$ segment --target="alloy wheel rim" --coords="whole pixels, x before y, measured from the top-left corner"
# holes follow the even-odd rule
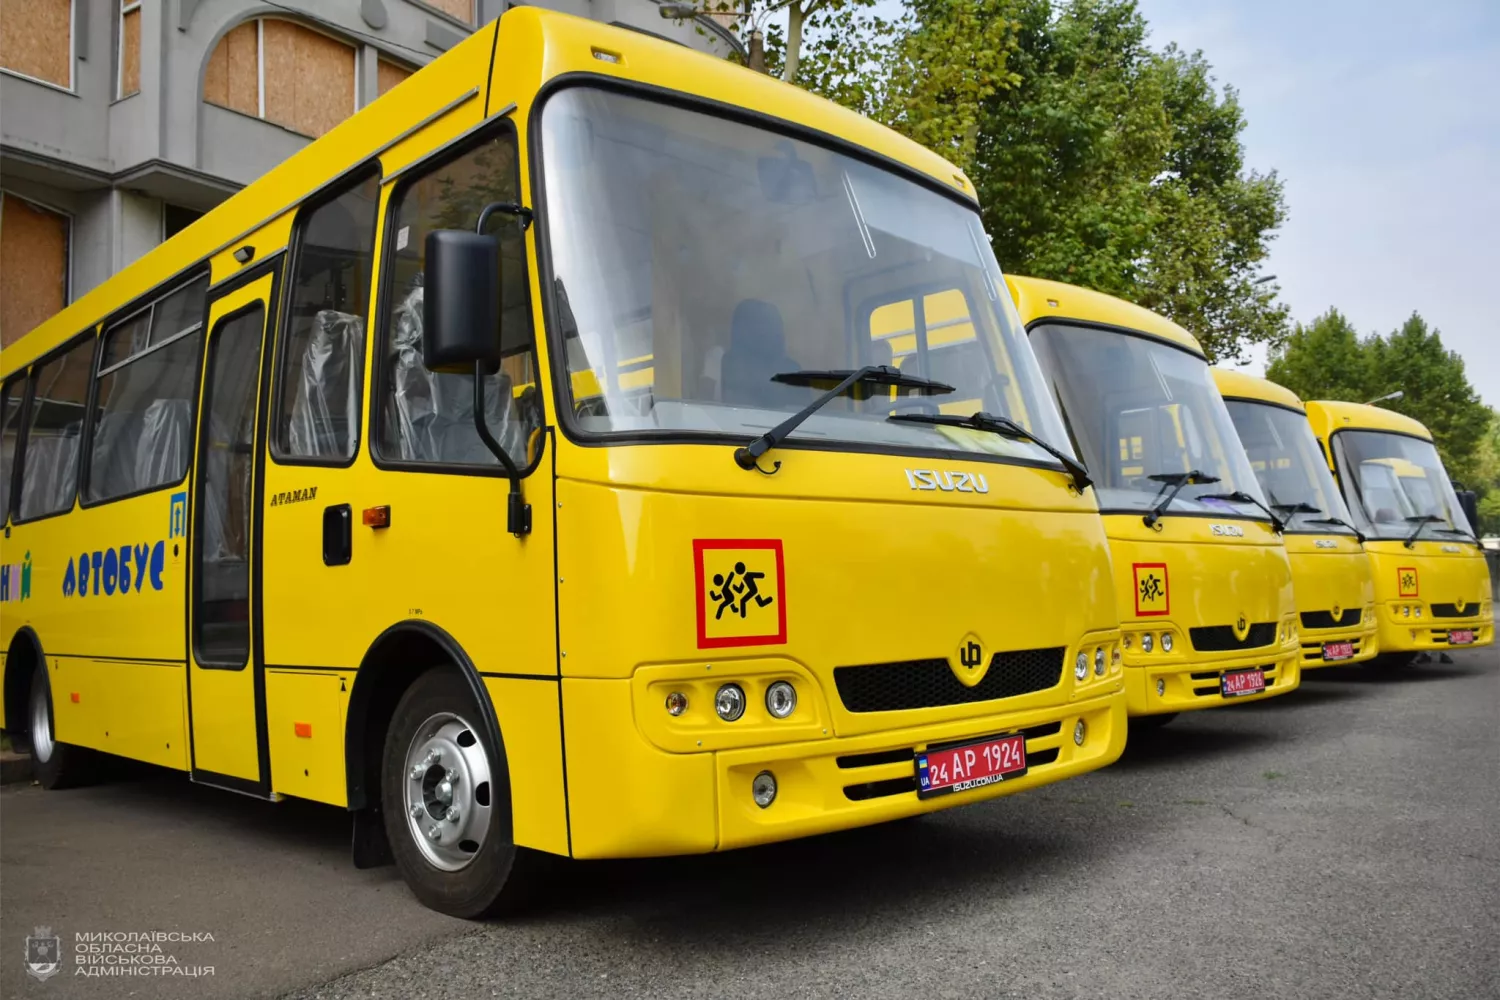
[[[454,713],[437,713],[418,726],[405,755],[403,782],[403,805],[409,832],[425,859],[436,868],[449,872],[464,869],[476,857],[488,834],[492,815],[492,786],[489,761],[474,727]]]
[[[33,692],[31,710],[31,734],[32,750],[36,760],[41,763],[46,763],[52,756],[54,743],[52,735],[50,715],[46,691],[38,684]]]

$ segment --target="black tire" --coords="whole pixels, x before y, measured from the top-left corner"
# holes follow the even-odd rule
[[[1378,671],[1401,671],[1415,666],[1421,654],[1414,652],[1380,653],[1369,661],[1369,667]]]
[[[33,675],[29,692],[27,709],[28,733],[37,781],[45,788],[51,790],[82,786],[97,781],[99,766],[98,754],[89,749],[57,741],[49,678],[44,663],[39,663]]]
[[[513,844],[506,758],[502,750],[494,746],[468,685],[454,668],[435,668],[421,675],[402,696],[389,725],[382,755],[381,782],[383,820],[394,860],[413,893],[427,907],[456,917],[475,919],[515,912],[532,899],[544,856]],[[461,722],[472,735],[487,759],[490,790],[481,796],[477,785],[474,795],[489,811],[488,827],[478,843],[458,870],[445,870],[428,857],[412,823],[442,825],[442,819],[434,814],[412,822],[406,800],[409,773],[408,756],[420,731],[436,717],[451,715]]]
[[[1142,732],[1158,730],[1165,726],[1177,717],[1179,713],[1173,712],[1159,714],[1131,717],[1129,721],[1129,728]]]

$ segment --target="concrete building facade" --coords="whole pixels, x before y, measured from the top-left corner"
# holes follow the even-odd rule
[[[0,347],[11,342],[449,48],[515,4],[512,0],[9,0],[0,7]],[[740,48],[737,36],[718,18],[664,19],[658,0],[538,0],[536,4],[653,34],[722,56]]]

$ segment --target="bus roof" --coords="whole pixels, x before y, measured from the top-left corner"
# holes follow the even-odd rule
[[[1150,310],[1110,295],[1065,283],[1044,279],[1007,275],[1006,280],[1024,325],[1029,326],[1040,319],[1052,317],[1102,324],[1142,332],[1173,343],[1203,357],[1204,352],[1195,337],[1176,323]]]
[[[1246,399],[1278,405],[1306,413],[1305,407],[1297,395],[1284,387],[1269,380],[1242,372],[1214,367],[1211,371],[1220,394],[1226,398]]]
[[[1432,441],[1432,435],[1424,425],[1414,419],[1399,413],[1371,405],[1340,401],[1320,401],[1306,402],[1306,411],[1318,437],[1325,438],[1337,430],[1351,429],[1387,431],[1409,435]]]
[[[775,78],[647,34],[532,6],[511,7],[491,26],[480,29],[401,84],[224,201],[186,229],[141,257],[11,344],[0,361],[0,376],[7,375],[110,317],[176,275],[212,259],[214,282],[231,275],[240,267],[227,256],[238,244],[274,220],[279,241],[257,247],[253,264],[284,246],[293,213],[304,198],[371,158],[405,150],[405,139],[445,113],[473,102],[497,118],[514,103],[517,116],[528,114],[542,85],[564,74],[638,82],[792,123],[853,144],[932,178],[939,186],[973,202],[975,189],[962,171],[938,155],[878,123]],[[487,94],[491,65],[502,84]],[[530,200],[531,178],[523,173],[522,194]],[[402,163],[384,167],[387,176]]]

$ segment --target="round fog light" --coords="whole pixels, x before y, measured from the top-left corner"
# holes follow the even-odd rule
[[[716,712],[722,720],[729,722],[737,720],[743,715],[746,707],[746,700],[743,690],[737,685],[732,683],[721,686],[718,690],[715,697],[715,704]]]
[[[688,705],[687,698],[682,692],[674,691],[666,697],[665,704],[666,709],[673,717],[682,715]]]
[[[1156,689],[1158,696],[1164,696],[1165,690],[1165,686],[1164,679],[1158,679],[1156,683]]]
[[[765,698],[766,708],[770,715],[777,719],[785,719],[796,709],[797,697],[794,687],[787,681],[776,681],[768,687]]]
[[[1086,678],[1088,671],[1088,660],[1087,656],[1084,652],[1080,651],[1077,655],[1075,663],[1075,678],[1080,681]]]
[[[1104,674],[1106,665],[1104,651],[1102,647],[1095,649],[1094,658],[1094,671],[1096,675],[1101,676]]]
[[[1153,648],[1153,638],[1151,633],[1147,632],[1142,634],[1141,641],[1141,647],[1144,652],[1150,653]]]
[[[1082,746],[1085,740],[1086,732],[1086,723],[1080,718],[1076,723],[1074,728],[1073,735],[1075,745]]]
[[[776,779],[770,771],[762,771],[752,781],[752,795],[756,804],[763,809],[769,807],[774,801],[778,791]]]
[[[1163,632],[1161,636],[1161,647],[1164,653],[1170,653],[1173,648],[1173,640],[1171,632]]]

